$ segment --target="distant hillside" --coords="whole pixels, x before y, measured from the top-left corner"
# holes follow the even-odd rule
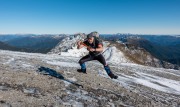
[[[18,38],[21,38],[23,36],[12,34],[4,34],[2,35],[1,33],[0,37],[0,41],[3,42],[4,42]]]
[[[9,45],[2,42],[0,42],[0,49],[3,50],[8,50],[17,51],[21,51],[21,49],[19,48],[14,47]]]
[[[178,36],[174,36],[162,35],[164,36],[158,35],[128,35],[118,34],[116,35],[101,35],[101,36],[104,40],[119,41],[123,42],[124,43],[128,44],[128,46],[133,46],[138,47],[144,49],[148,52],[153,56],[160,60],[169,62],[170,63],[180,65],[180,37]]]
[[[178,46],[168,46],[162,45],[164,46],[156,44],[144,39],[128,39],[128,43],[136,45],[138,47],[140,47],[144,49],[150,53],[152,54],[150,55],[152,55],[158,59],[160,59],[160,60],[169,62],[173,64],[177,64],[180,65],[180,47]]]
[[[18,48],[23,49],[23,51],[27,52],[42,53],[46,53],[48,52],[53,48],[63,39],[65,35],[33,35],[29,34],[27,35],[10,35],[2,36],[1,34],[0,39],[0,41],[4,41],[5,43]]]
[[[140,47],[137,45],[138,43],[137,41],[133,41],[133,43],[131,42],[123,43],[119,43],[112,41],[111,41],[109,46],[114,46],[118,48],[116,49],[118,49],[124,54],[127,59],[137,64],[149,66],[160,68],[175,69],[180,69],[180,67],[178,65],[170,63],[166,61],[160,59],[154,56],[149,52],[145,49]]]

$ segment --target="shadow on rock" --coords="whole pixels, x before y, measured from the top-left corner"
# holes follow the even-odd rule
[[[49,75],[53,77],[56,77],[57,78],[68,82],[79,87],[82,87],[83,89],[83,86],[79,84],[67,79],[61,74],[54,70],[47,67],[44,67],[42,66],[38,68],[37,72],[44,75]]]

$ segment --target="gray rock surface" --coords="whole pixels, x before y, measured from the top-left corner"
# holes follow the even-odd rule
[[[41,106],[50,107],[180,107],[180,72],[177,70],[158,68],[156,68],[129,63],[115,64],[112,63],[110,66],[113,72],[118,75],[118,79],[114,80],[110,79],[105,72],[102,65],[96,61],[86,63],[88,68],[87,69],[87,74],[82,74],[75,71],[79,68],[78,62],[79,58],[73,57],[66,57],[58,55],[50,55],[42,54],[28,53],[5,51],[0,51],[0,107],[43,107]],[[42,74],[41,71],[43,67],[44,72]]]

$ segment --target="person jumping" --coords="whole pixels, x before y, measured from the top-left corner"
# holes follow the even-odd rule
[[[81,67],[82,68],[77,70],[77,71],[82,73],[86,73],[86,67],[85,62],[95,60],[99,61],[102,65],[103,64],[105,70],[108,75],[111,79],[116,79],[119,77],[115,75],[114,75],[111,70],[107,63],[106,62],[104,56],[101,54],[103,50],[103,44],[97,39],[97,35],[98,36],[100,35],[96,32],[91,32],[91,33],[87,35],[87,39],[84,42],[78,41],[77,44],[78,45],[77,48],[80,49],[84,47],[87,47],[87,49],[89,52],[89,54],[83,57],[79,60],[79,63]]]

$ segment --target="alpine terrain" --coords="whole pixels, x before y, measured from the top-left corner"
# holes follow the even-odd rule
[[[78,50],[76,45],[77,41],[86,39],[86,34],[81,33],[74,35],[68,36],[58,43],[48,54],[19,52],[3,50],[0,50],[0,107],[180,107],[180,74],[179,67],[174,68],[174,66],[167,62],[163,63],[166,67],[162,65],[161,61],[150,54],[141,48],[131,46],[130,44],[126,44],[119,41],[114,42],[104,41],[103,42],[104,49],[103,54],[112,71],[118,76],[118,79],[110,79],[103,67],[99,62],[95,61],[86,62],[87,70],[87,74],[79,73],[77,71],[80,67],[78,62],[80,58],[88,53],[87,49],[85,48]],[[137,57],[138,53],[143,53]]]

